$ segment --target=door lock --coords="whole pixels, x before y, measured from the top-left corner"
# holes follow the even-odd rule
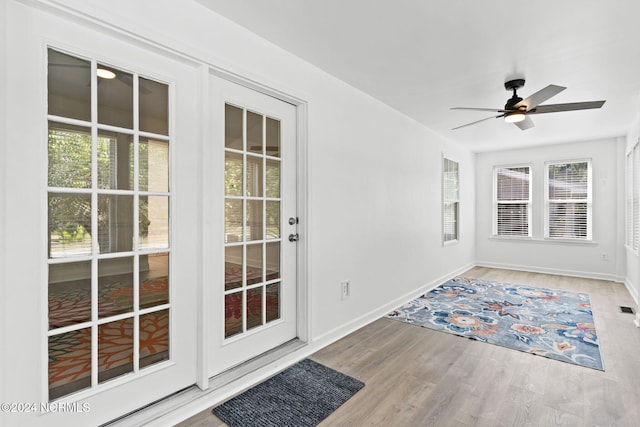
[[[289,241],[292,242],[297,242],[299,239],[299,234],[297,233],[293,234],[290,234],[288,237]]]
[[[298,218],[296,217],[290,217],[288,220],[289,225],[293,225],[298,224]]]

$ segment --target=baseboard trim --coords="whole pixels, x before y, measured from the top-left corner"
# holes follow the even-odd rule
[[[612,281],[625,283],[625,280],[614,274],[609,274],[590,272],[571,270],[558,269],[523,265],[498,263],[485,261],[476,261],[475,266],[480,267],[514,270],[538,273],[575,277]]]
[[[336,341],[378,319],[396,308],[436,287],[442,283],[455,276],[459,275],[476,265],[472,262],[454,271],[441,276],[423,285],[418,288],[403,295],[355,319],[347,324],[334,329],[321,335],[314,339],[312,343],[315,348],[320,349]]]

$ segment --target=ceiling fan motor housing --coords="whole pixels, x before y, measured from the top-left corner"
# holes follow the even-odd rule
[[[517,96],[518,95],[515,95],[508,99],[506,104],[505,105],[505,110],[512,110],[516,109],[514,107],[518,102],[522,101],[522,98]]]
[[[509,99],[505,105],[505,110],[513,110],[515,105],[521,101],[522,101],[522,98],[517,96],[516,92],[518,88],[523,87],[525,83],[525,79],[513,79],[515,80],[510,80],[504,83],[505,89],[508,90],[513,90],[513,96]]]

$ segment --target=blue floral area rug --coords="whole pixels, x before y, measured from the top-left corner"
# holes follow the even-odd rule
[[[456,277],[390,313],[387,317],[441,331],[586,367],[604,370],[588,294],[576,293],[461,277]]]

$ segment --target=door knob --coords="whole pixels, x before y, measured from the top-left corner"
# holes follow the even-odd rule
[[[299,239],[299,234],[297,233],[293,234],[290,234],[288,237],[289,241],[292,242],[297,242]]]

